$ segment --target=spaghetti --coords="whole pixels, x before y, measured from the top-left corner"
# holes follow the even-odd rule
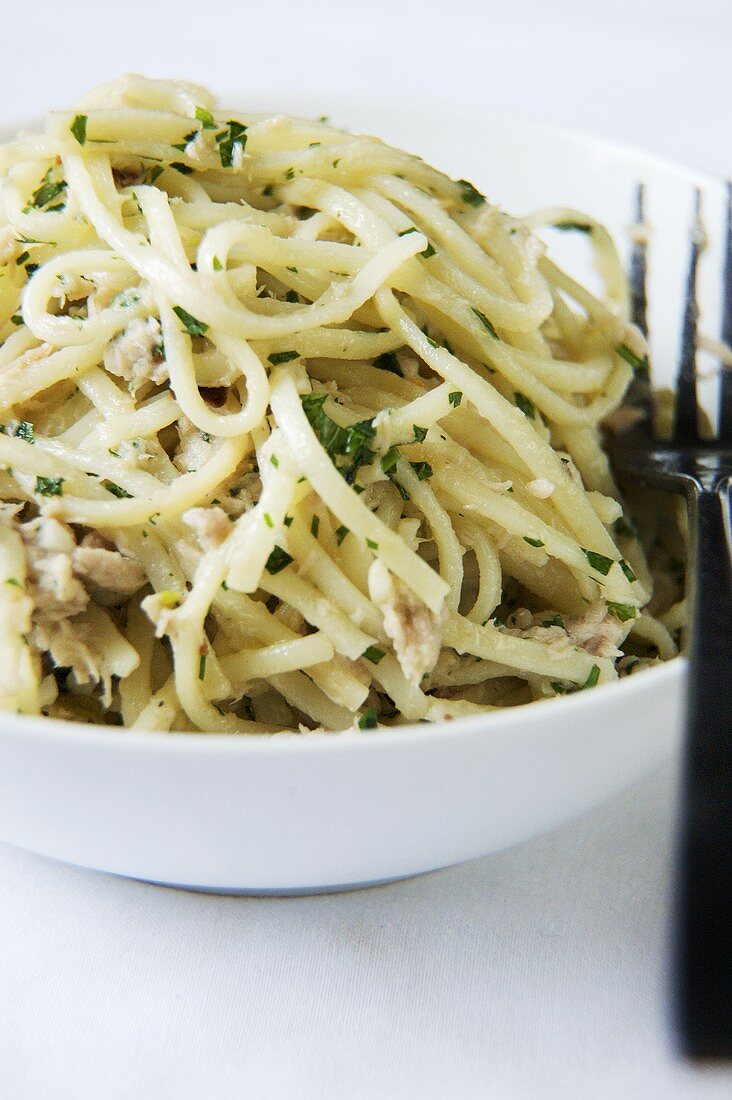
[[[129,76],[90,93],[73,112],[51,113],[44,132],[0,147],[0,467],[0,604],[5,621],[0,668],[0,706],[7,710],[146,728],[248,733],[319,728],[331,730],[457,717],[582,689],[647,662],[632,651],[670,657],[677,648],[663,620],[645,613],[653,583],[633,526],[623,514],[601,444],[600,423],[619,406],[633,371],[645,365],[644,341],[628,321],[626,281],[612,241],[601,225],[569,209],[548,210],[520,221],[491,206],[477,189],[373,138],[286,116],[221,118],[205,89]],[[547,224],[585,232],[606,289],[599,299],[554,265],[533,230]]]

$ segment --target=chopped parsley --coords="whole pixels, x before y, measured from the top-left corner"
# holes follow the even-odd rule
[[[375,707],[371,706],[366,708],[358,720],[358,726],[360,730],[374,729],[378,726],[376,711]]]
[[[287,567],[293,560],[292,556],[279,546],[275,546],[267,560],[265,568],[270,575],[275,575]]]
[[[647,377],[649,372],[649,363],[647,355],[642,357],[637,356],[626,344],[620,344],[615,349],[617,354],[621,356],[633,369],[638,375]]]
[[[622,623],[636,618],[637,610],[635,606],[610,601],[606,601],[606,605],[608,613],[617,619]]]
[[[21,314],[14,314],[10,319],[15,326],[21,326],[24,322],[23,318]]]
[[[202,128],[203,130],[216,128],[216,123],[211,113],[206,109],[202,107],[195,107],[195,118],[202,123]]]
[[[340,525],[335,531],[336,540],[339,547],[350,532],[348,528],[344,525]]]
[[[103,484],[104,488],[111,494],[119,499],[131,498],[133,495],[115,483],[110,481],[104,481]]]
[[[212,262],[212,267],[214,271],[222,271],[223,267],[218,257],[214,255]]]
[[[272,353],[268,357],[268,361],[273,365],[277,365],[297,359],[300,357],[300,353],[294,349],[285,351]]]
[[[423,481],[433,476],[433,470],[430,464],[425,461],[420,462],[415,462],[409,463],[417,476],[418,480]]]
[[[294,179],[295,172],[293,167],[289,167],[286,171],[284,175],[285,180],[291,181],[290,180]]]
[[[492,323],[481,311],[474,307],[471,307],[471,311],[490,335],[495,339],[499,339],[498,335],[495,328]]]
[[[63,496],[63,490],[64,478],[60,477],[44,477],[39,475],[36,477],[35,492],[41,495],[48,496]]]
[[[566,694],[571,690],[568,685],[562,682],[556,681],[552,681],[549,683],[555,694]]]
[[[533,402],[523,394],[515,390],[514,395],[515,404],[524,414],[529,419],[535,419],[536,411]]]
[[[279,467],[279,461],[276,454],[272,454],[270,458],[270,462],[275,468]]]
[[[299,298],[298,293],[294,290],[289,290],[285,296],[285,301],[292,304],[299,304]]]
[[[272,528],[274,527],[274,523],[270,514],[265,512],[263,516],[265,523],[267,527]]]
[[[450,405],[454,408],[459,407],[462,401],[463,395],[461,391],[453,391],[448,394],[448,400]]]
[[[190,175],[195,170],[191,167],[181,162],[171,162],[170,167],[174,169],[180,173],[186,175]]]
[[[582,686],[584,688],[594,687],[598,682],[600,674],[600,669],[598,665],[594,664],[591,669],[589,674],[585,682]]]
[[[485,196],[481,193],[467,180],[461,179],[456,181],[458,187],[460,191],[460,197],[463,203],[472,207],[477,207],[483,205],[486,201]]]
[[[316,539],[318,538],[319,530],[320,517],[316,514],[314,514],[311,519],[310,530],[312,536]]]
[[[367,537],[366,542],[368,547],[374,551],[378,550],[378,543],[368,538]]]
[[[611,567],[614,563],[614,559],[582,547],[579,547],[585,555],[591,567],[602,575],[607,576]]]
[[[361,466],[371,462],[376,453],[368,447],[368,442],[376,435],[372,419],[360,421],[347,427],[342,427],[333,421],[324,410],[324,405],[328,395],[324,393],[312,393],[301,397],[303,409],[308,420],[318,436],[322,445],[348,483],[352,484]],[[347,460],[341,463],[335,462],[338,458]]]
[[[370,646],[363,652],[362,656],[373,663],[377,665],[385,655],[385,651],[375,646]]]
[[[23,587],[17,578],[11,577],[4,580],[6,584],[21,588]]]
[[[32,423],[24,420],[9,422],[7,427],[0,425],[0,433],[10,435],[22,439],[31,444],[35,443],[34,427]]]
[[[84,147],[87,139],[87,126],[88,116],[84,115],[76,115],[69,129],[71,133],[79,144]]]
[[[545,546],[544,541],[527,536],[523,536],[523,541],[534,547],[540,548]]]
[[[395,352],[387,352],[380,355],[374,359],[373,364],[377,369],[386,370],[400,377],[404,377]]]
[[[174,305],[173,310],[184,325],[186,331],[192,336],[203,336],[210,326],[199,320],[189,313],[182,307]]]
[[[198,679],[202,682],[205,678],[206,672],[207,652],[202,652],[199,657]]]
[[[576,231],[588,234],[592,232],[592,226],[586,223],[569,221],[559,223],[555,223],[554,228],[561,231]]]
[[[394,470],[400,457],[400,453],[397,446],[392,446],[382,457],[380,463],[382,469],[384,473],[389,474]]]
[[[64,191],[67,187],[67,183],[65,179],[57,180],[53,179],[53,173],[54,169],[50,168],[45,175],[39,188],[31,195],[30,208],[40,209],[45,206]]]
[[[427,429],[423,427],[417,425],[413,425],[413,430],[416,442],[422,442],[425,440],[427,433]]]
[[[626,578],[631,584],[637,579],[635,574],[630,566],[625,559],[621,559],[618,563]]]
[[[433,245],[429,241],[427,247],[418,254],[426,259],[428,259],[435,255],[436,251]]]
[[[216,139],[219,149],[219,154],[222,167],[232,167],[234,158],[234,148],[238,144],[243,152],[246,147],[247,135],[246,136],[247,127],[235,120],[229,120],[223,130],[216,134]]]

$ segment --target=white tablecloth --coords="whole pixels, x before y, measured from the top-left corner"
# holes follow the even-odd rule
[[[415,880],[351,894],[295,899],[220,898],[172,891],[78,870],[0,846],[0,1097],[6,1100],[247,1096],[259,1098],[554,1098],[713,1100],[732,1095],[730,1072],[687,1068],[674,1056],[668,1016],[668,904],[671,885],[674,769],[669,768],[562,831],[497,856]],[[725,174],[732,173],[732,122],[729,67],[732,21],[727,0],[604,3],[558,0],[536,12],[534,0],[514,0],[509,9],[468,0],[457,6],[369,1],[367,20],[344,3],[280,1],[276,8],[211,0],[184,16],[182,4],[130,1],[115,8],[70,0],[4,8],[1,120],[32,116],[123,70],[193,77],[227,94],[292,87],[323,89],[325,111],[340,90],[475,104],[614,136]]]

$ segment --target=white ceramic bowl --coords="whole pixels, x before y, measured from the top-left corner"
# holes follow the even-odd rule
[[[361,734],[237,738],[214,735],[143,734],[4,715],[0,723],[0,839],[63,860],[93,868],[164,883],[238,892],[301,892],[370,883],[427,871],[507,847],[562,823],[616,793],[657,765],[679,742],[684,663],[679,659],[618,683],[484,718]],[[473,182],[514,213],[562,201],[600,216],[621,239],[631,217],[633,187],[640,178],[648,184],[650,217],[656,228],[651,283],[656,362],[668,367],[674,362],[691,184],[702,185],[712,226],[718,224],[724,196],[720,184],[643,154],[597,141],[497,118],[460,115],[443,109],[399,109],[340,103],[338,122],[374,132]],[[716,304],[718,245],[714,235],[702,274],[701,300],[712,329]],[[275,107],[301,114],[321,114],[323,105],[284,98]]]

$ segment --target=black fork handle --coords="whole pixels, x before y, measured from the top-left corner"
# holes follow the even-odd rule
[[[683,1052],[692,1057],[732,1057],[732,533],[730,529],[730,488],[728,484],[717,491],[702,488],[690,502],[691,561],[697,563],[691,590],[692,601],[687,728],[682,777],[677,912],[677,1001],[679,1030]]]

